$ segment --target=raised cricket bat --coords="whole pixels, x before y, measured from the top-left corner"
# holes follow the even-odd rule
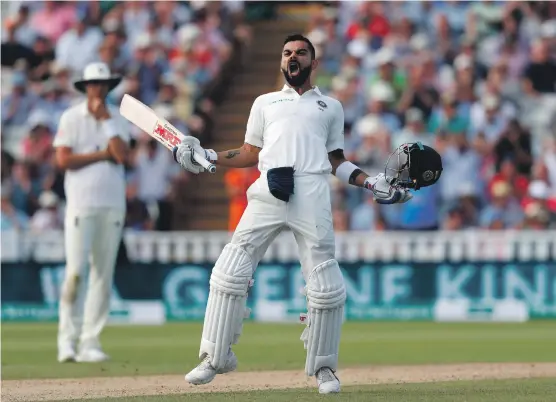
[[[125,93],[120,106],[120,112],[122,116],[158,141],[170,150],[180,144],[185,135],[178,130],[166,120],[157,116],[155,112],[149,107],[133,97]],[[216,172],[216,166],[197,153],[192,154],[196,162],[200,164],[205,169],[211,173]]]

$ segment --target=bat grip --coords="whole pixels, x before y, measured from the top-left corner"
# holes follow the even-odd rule
[[[215,173],[216,171],[216,166],[212,163],[206,159],[204,158],[199,154],[195,152],[194,151],[193,156],[196,162],[200,164],[204,169],[211,173]]]

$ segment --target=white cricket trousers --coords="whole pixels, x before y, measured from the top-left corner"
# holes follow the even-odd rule
[[[59,347],[71,344],[75,347],[79,342],[82,348],[95,347],[100,347],[99,337],[108,318],[110,298],[117,255],[121,240],[125,216],[125,210],[108,208],[91,208],[86,210],[74,211],[67,211],[65,221],[65,237],[66,267],[59,308],[59,326],[58,343]]]
[[[297,244],[303,273],[305,281],[316,266],[335,257],[335,243],[330,195],[329,175],[310,175],[294,176],[294,193],[287,202],[279,200],[269,192],[266,175],[263,173],[250,187],[247,192],[248,205],[233,235],[231,243],[242,247],[251,257],[256,268],[269,246],[279,233],[288,228],[292,231]]]

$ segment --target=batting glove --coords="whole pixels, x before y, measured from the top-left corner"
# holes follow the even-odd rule
[[[395,179],[384,175],[382,172],[376,176],[367,178],[364,183],[364,187],[368,189],[373,193],[375,201],[379,204],[387,204],[404,203],[410,200],[414,196],[406,189],[400,188],[395,186]]]

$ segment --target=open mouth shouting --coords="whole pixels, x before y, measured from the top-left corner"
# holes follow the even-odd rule
[[[290,76],[293,77],[299,75],[300,71],[300,66],[298,62],[296,61],[290,61],[288,64],[288,71]]]

